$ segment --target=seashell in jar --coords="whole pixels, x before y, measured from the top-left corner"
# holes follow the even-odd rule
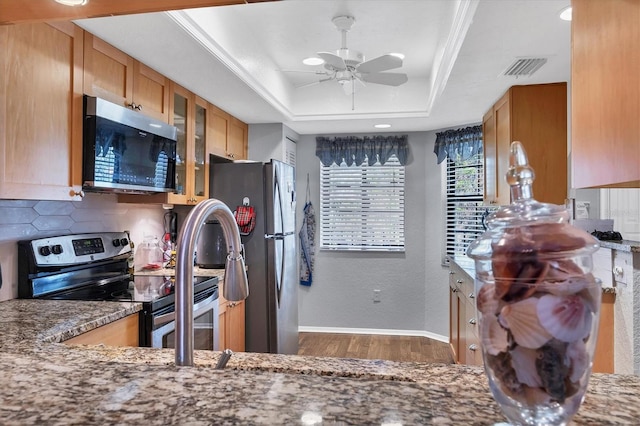
[[[523,229],[535,243],[534,249],[539,252],[544,253],[556,253],[560,252],[565,253],[584,248],[585,242],[583,234],[585,232],[566,223],[542,223],[537,225],[528,226]]]
[[[548,261],[549,268],[545,277],[544,278],[545,281],[564,281],[576,277],[583,276],[584,272],[580,266],[570,259],[555,259]]]
[[[543,390],[537,387],[523,386],[524,399],[526,403],[531,406],[536,405],[540,405],[547,404],[551,402],[551,397]]]
[[[510,352],[512,360],[512,364],[519,382],[527,385],[531,387],[542,387],[542,381],[536,369],[537,350],[525,348],[521,346],[518,346]]]
[[[517,263],[518,268],[513,278],[504,278],[499,279],[494,271],[496,286],[496,294],[498,298],[510,302],[520,300],[528,297],[537,291],[536,286],[544,276],[548,267],[547,263],[542,263],[535,260],[527,261],[512,261],[509,263]],[[516,269],[512,267],[511,272]]]
[[[509,352],[501,352],[496,355],[487,355],[485,359],[488,367],[504,392],[508,395],[514,397],[519,397],[523,396],[523,385],[518,381],[514,370],[511,363],[511,357]]]
[[[540,347],[550,340],[552,336],[541,324],[538,317],[538,306],[539,299],[535,297],[531,297],[512,304],[505,305],[501,310],[498,319],[500,323],[503,327],[508,328],[517,344],[526,348],[535,349]]]
[[[598,312],[600,306],[602,293],[601,288],[596,279],[591,273],[584,275],[585,280],[590,284],[579,293],[589,308],[593,312]]]
[[[496,297],[495,292],[495,287],[492,285],[485,285],[480,288],[477,297],[477,307],[480,312],[485,315],[496,315],[499,311],[499,302]]]
[[[547,292],[559,296],[566,296],[578,293],[590,286],[593,286],[593,281],[587,276],[574,277],[562,281],[552,282],[544,282],[539,286],[539,291]]]
[[[507,331],[499,324],[496,316],[492,314],[488,315],[483,315],[482,320],[483,323],[481,328],[482,336],[481,336],[484,349],[489,355],[497,355],[501,352],[506,352],[509,345]]]
[[[565,364],[567,364],[570,372],[569,379],[572,383],[578,383],[589,366],[590,360],[584,341],[580,339],[568,344],[566,351],[566,360]]]
[[[537,350],[536,366],[536,370],[540,377],[542,382],[542,386],[552,399],[562,403],[569,394],[565,381],[568,372],[568,368],[564,362],[566,348],[566,344],[557,340],[553,339]]]
[[[592,313],[582,297],[577,294],[566,296],[558,296],[551,294],[546,294],[540,298],[536,305],[537,309],[537,316],[542,327],[555,338],[564,342],[572,342],[577,340],[586,338],[591,331]]]

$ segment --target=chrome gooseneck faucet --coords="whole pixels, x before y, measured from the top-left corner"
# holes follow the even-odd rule
[[[177,241],[175,300],[176,325],[175,334],[175,363],[179,366],[193,366],[194,337],[193,316],[194,295],[193,290],[193,263],[195,246],[202,227],[211,214],[220,222],[229,252],[226,262],[223,290],[223,297],[230,301],[242,301],[248,296],[248,285],[244,260],[241,253],[241,243],[239,231],[233,215],[227,205],[216,199],[210,199],[198,203],[191,211],[186,219]]]

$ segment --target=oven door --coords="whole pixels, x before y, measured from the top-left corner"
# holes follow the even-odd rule
[[[218,350],[218,295],[217,290],[213,291],[206,291],[195,295],[195,301],[193,309],[194,325],[194,349],[199,350]],[[175,336],[175,311],[174,304],[164,310],[152,314],[152,319],[153,326],[151,334],[151,346],[157,348],[174,348]]]

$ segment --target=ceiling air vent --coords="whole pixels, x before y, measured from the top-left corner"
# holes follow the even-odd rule
[[[531,76],[535,72],[543,65],[547,62],[547,58],[518,58],[504,71],[503,75],[510,76],[520,77],[521,76]]]

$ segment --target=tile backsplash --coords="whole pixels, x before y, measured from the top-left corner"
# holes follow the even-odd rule
[[[163,236],[164,230],[164,210],[158,205],[117,203],[117,196],[109,194],[96,194],[88,193],[82,201],[0,200],[0,264],[2,268],[2,286],[0,290],[0,300],[17,298],[17,241],[53,235],[94,232],[130,230],[131,239],[137,244],[147,235]]]

